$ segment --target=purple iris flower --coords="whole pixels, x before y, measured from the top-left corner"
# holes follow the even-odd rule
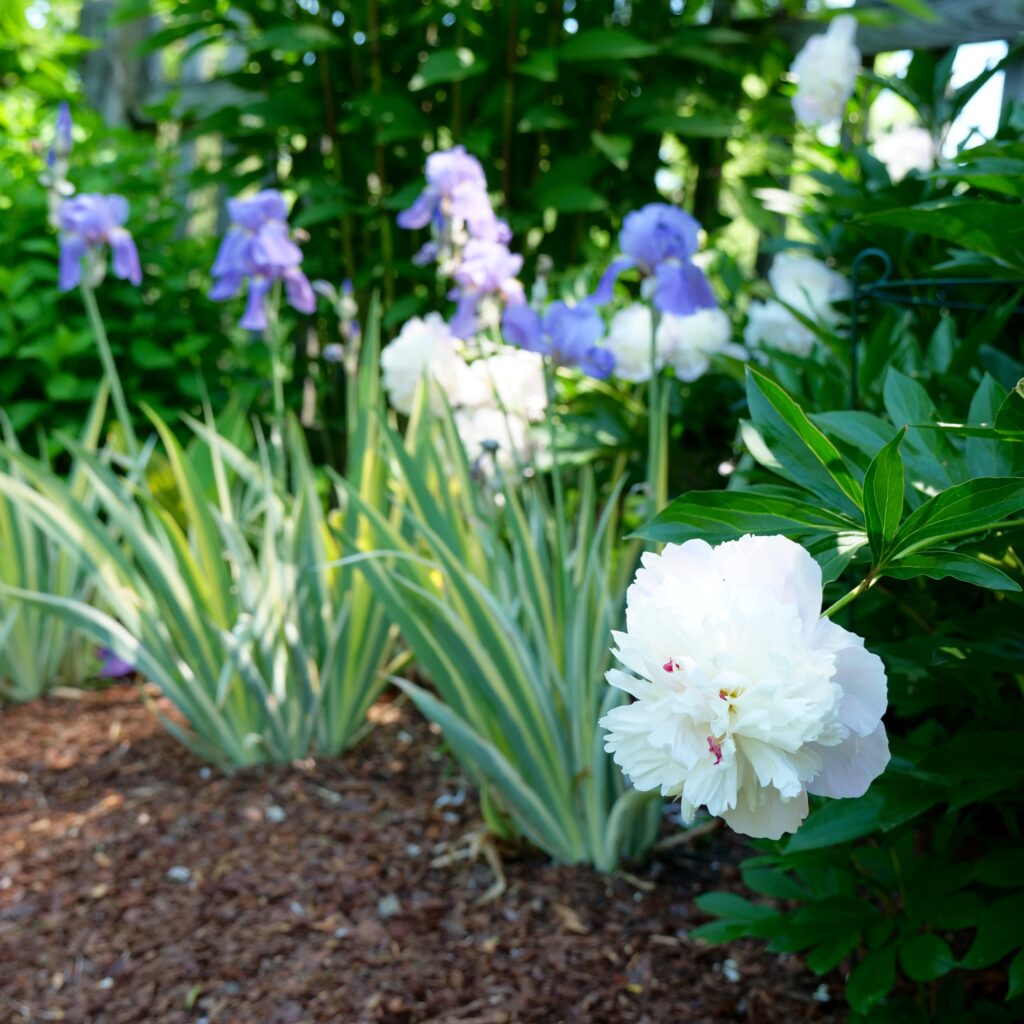
[[[55,136],[52,153],[56,157],[67,157],[70,153],[72,146],[72,120],[69,106],[66,101],[61,101],[56,122]]]
[[[117,277],[136,285],[141,284],[142,274],[138,253],[132,237],[123,225],[127,222],[129,209],[126,199],[120,195],[82,194],[62,201],[58,210],[59,235],[59,291],[68,291],[80,283],[82,275],[82,262],[85,257],[99,252],[104,243],[111,248],[113,272]]]
[[[101,661],[98,673],[98,677],[109,679],[121,678],[135,673],[135,667],[129,662],[121,658],[109,649],[101,647],[96,652]]]
[[[456,337],[465,338],[475,334],[478,328],[477,312],[480,302],[485,296],[494,295],[510,305],[522,304],[525,300],[522,284],[516,278],[523,265],[523,257],[510,251],[504,243],[494,240],[470,239],[463,249],[460,262],[453,273],[456,286],[448,296],[458,302],[450,327]]]
[[[507,225],[496,217],[488,197],[486,177],[479,161],[459,145],[448,150],[431,154],[426,161],[427,186],[411,207],[398,214],[397,221],[399,226],[406,229],[424,228],[432,224],[442,236],[449,223],[465,224],[471,237],[507,243],[512,238]],[[429,257],[424,253],[420,261],[429,263]]]
[[[635,268],[652,281],[651,299],[656,307],[667,314],[688,315],[705,308],[716,308],[717,302],[703,271],[691,261],[698,248],[699,223],[686,211],[667,204],[651,203],[625,216],[618,243],[623,254],[608,267],[590,301],[599,305],[611,301],[615,280],[627,269]]]
[[[224,301],[238,294],[244,279],[248,278],[247,306],[239,325],[248,330],[261,331],[268,327],[266,299],[274,280],[283,280],[288,302],[300,312],[309,314],[315,312],[316,300],[309,280],[300,268],[303,257],[300,247],[290,238],[285,200],[278,190],[267,189],[248,199],[233,199],[228,201],[228,210],[232,225],[222,241],[211,271],[215,280],[209,296],[215,301]]]
[[[604,321],[593,306],[586,304],[570,306],[560,300],[549,305],[543,317],[526,304],[510,306],[505,312],[502,324],[505,338],[523,349],[547,355],[558,365],[577,367],[585,373],[596,378],[603,379],[613,371],[615,364],[613,353],[597,344],[605,332]]]

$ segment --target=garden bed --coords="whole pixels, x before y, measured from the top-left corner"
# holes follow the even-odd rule
[[[6,1021],[195,1021],[288,1024],[309,1021],[609,1022],[818,1021],[838,1019],[839,1010],[819,981],[793,957],[778,957],[749,942],[714,948],[689,940],[687,931],[704,918],[691,901],[696,894],[735,883],[743,847],[722,831],[662,853],[632,881],[505,855],[505,894],[481,904],[495,877],[485,858],[460,859],[479,823],[473,798],[434,734],[407,708],[378,704],[376,731],[346,758],[228,776],[202,766],[167,735],[128,686],[99,693],[63,694],[4,712],[0,762],[0,1019]]]

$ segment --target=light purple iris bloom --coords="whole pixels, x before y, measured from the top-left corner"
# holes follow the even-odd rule
[[[615,362],[613,353],[597,344],[605,331],[603,320],[596,310],[589,304],[570,306],[560,300],[549,305],[543,317],[526,304],[511,306],[505,311],[502,324],[505,339],[523,349],[547,355],[558,365],[576,367],[588,375],[601,379],[606,377],[614,370]]]
[[[65,157],[69,155],[72,147],[72,120],[69,106],[66,101],[61,101],[56,122],[55,138],[53,148],[54,154],[58,157]]]
[[[611,301],[615,280],[626,270],[636,268],[645,277],[653,280],[651,298],[655,306],[663,312],[679,315],[689,315],[701,309],[717,307],[716,300],[703,271],[691,261],[698,248],[699,223],[686,211],[668,204],[651,203],[625,216],[618,243],[623,254],[610,265],[589,301],[598,305]]]
[[[283,280],[288,302],[299,312],[310,314],[315,311],[316,299],[309,280],[300,268],[303,257],[300,247],[290,238],[285,200],[278,190],[267,189],[248,199],[233,199],[228,201],[228,210],[232,225],[222,241],[211,271],[215,279],[209,298],[223,302],[236,295],[247,277],[249,282],[246,308],[239,325],[248,330],[261,331],[268,327],[266,298],[274,281]]]
[[[479,161],[460,145],[448,150],[431,154],[426,161],[427,188],[422,192],[413,205],[399,214],[396,222],[404,229],[417,229],[433,225],[439,234],[444,234],[448,223],[465,224],[471,237],[506,243],[512,238],[507,225],[496,217],[488,197],[486,177]],[[422,262],[429,262],[430,258],[425,251],[417,257]]]
[[[66,171],[67,160],[72,148],[72,121],[69,107],[66,101],[62,101],[59,107],[55,128],[54,141],[47,155],[47,166],[52,170],[56,169],[59,163]]]
[[[139,257],[134,241],[124,226],[128,219],[129,207],[125,198],[119,195],[83,194],[61,201],[58,214],[59,229],[59,291],[68,291],[80,283],[82,276],[82,261],[87,256],[98,252],[105,243],[111,248],[113,273],[119,278],[136,285],[141,283],[142,275]]]
[[[494,240],[470,239],[463,248],[461,261],[454,271],[456,286],[448,295],[458,303],[449,328],[456,337],[464,338],[473,335],[478,329],[477,313],[480,302],[485,296],[494,295],[510,305],[522,304],[525,300],[524,289],[516,277],[523,266],[523,257],[510,251],[505,244]]]
[[[109,649],[100,647],[96,652],[101,661],[98,673],[99,678],[112,679],[121,678],[135,673],[135,667],[129,662],[121,658]]]

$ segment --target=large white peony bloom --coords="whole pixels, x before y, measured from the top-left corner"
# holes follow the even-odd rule
[[[873,155],[885,165],[892,181],[899,182],[911,171],[927,172],[934,168],[936,156],[936,143],[931,133],[922,126],[904,125],[878,137],[872,144]]]
[[[647,553],[627,596],[627,632],[614,634],[617,658],[629,671],[611,669],[607,681],[636,698],[603,716],[607,749],[637,788],[679,798],[688,821],[702,805],[739,832],[772,839],[797,829],[808,812],[808,793],[832,797],[860,797],[890,760],[882,718],[887,702],[886,674],[879,657],[865,650],[862,639],[821,616],[822,584],[820,567],[801,546],[783,537],[746,537],[714,547],[698,539],[666,547],[661,554]]]
[[[852,15],[842,15],[833,19],[826,32],[810,38],[795,59],[790,69],[798,84],[793,100],[794,110],[799,120],[812,125],[822,125],[841,117],[853,92],[861,61],[861,55],[855,44],[857,22]]]
[[[633,303],[613,315],[607,335],[601,344],[614,354],[615,360],[614,374],[622,379],[633,382],[645,382],[650,380],[652,368],[651,338],[653,326],[652,308],[642,303]],[[653,368],[658,372],[667,364],[674,339],[659,328]],[[662,325],[668,318],[667,314],[662,320]]]
[[[462,404],[471,392],[473,384],[469,369],[461,354],[461,343],[452,333],[440,313],[431,313],[424,319],[416,317],[406,322],[398,336],[381,353],[382,382],[392,406],[405,415],[411,414],[419,382],[426,377],[437,385],[430,388],[429,404],[433,413],[440,414],[443,409],[443,395],[451,406]]]
[[[703,309],[686,316],[665,315],[658,328],[659,344],[663,343],[668,355],[668,361],[679,379],[686,382],[696,381],[706,373],[710,366],[710,357],[718,352],[744,359],[746,354],[742,347],[731,342],[732,326],[727,314],[719,309]]]
[[[748,311],[749,318],[744,337],[748,347],[763,343],[796,355],[805,356],[810,353],[817,339],[813,331],[791,313],[787,305],[813,321],[833,329],[839,322],[842,315],[833,304],[849,298],[851,291],[848,280],[821,261],[811,257],[778,254],[767,277],[779,301],[753,302]]]
[[[547,405],[546,385],[542,356],[538,353],[511,347],[502,347],[493,354],[487,354],[470,365],[472,387],[466,404],[478,407],[504,408],[507,412],[531,422],[543,419]]]

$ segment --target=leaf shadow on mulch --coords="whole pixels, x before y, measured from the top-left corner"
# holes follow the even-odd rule
[[[817,979],[795,957],[770,954],[752,942],[712,948],[688,939],[689,929],[705,919],[691,899],[706,889],[736,886],[743,845],[723,832],[665,854],[638,872],[644,888],[585,869],[553,866],[537,855],[505,861],[508,889],[492,903],[478,902],[495,879],[485,860],[458,859],[480,824],[471,793],[430,729],[408,707],[377,706],[379,724],[367,740],[341,759],[226,775],[202,765],[164,733],[129,685],[97,693],[58,696],[3,712],[0,718],[0,1021],[302,1024],[306,1022],[513,1024],[541,1022],[677,1024],[739,1021],[762,1023],[840,1020],[837,978]],[[447,853],[450,864],[430,866]]]

